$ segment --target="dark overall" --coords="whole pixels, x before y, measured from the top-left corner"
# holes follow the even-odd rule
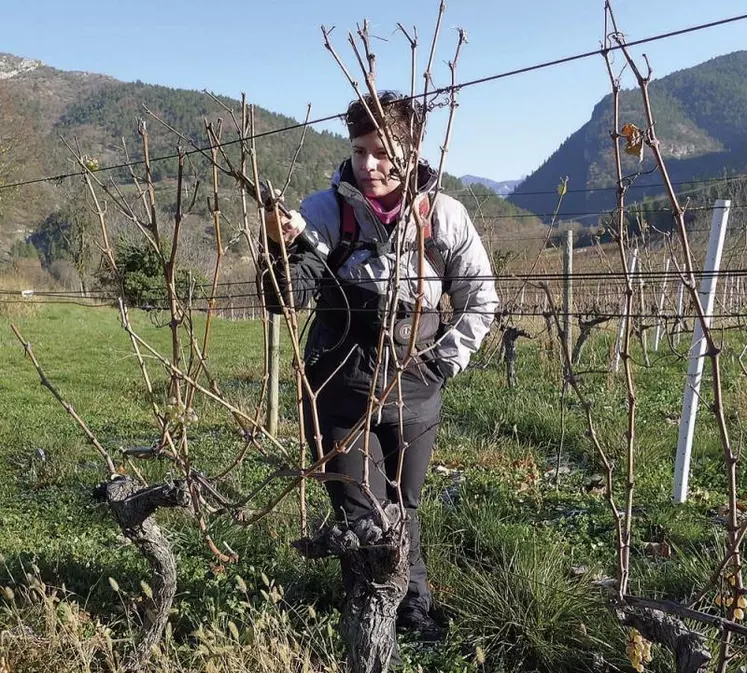
[[[426,570],[420,544],[420,525],[417,512],[440,418],[442,378],[437,371],[420,361],[403,373],[402,380],[404,408],[402,414],[402,432],[400,426],[396,390],[391,393],[381,411],[373,413],[369,443],[369,487],[379,502],[398,502],[396,482],[400,459],[402,463],[400,482],[401,496],[408,515],[408,528],[410,536],[410,580],[405,603],[419,603],[426,613],[430,608],[431,598],[426,579]],[[352,342],[343,344],[326,362],[325,356],[308,368],[309,380],[316,390],[339,364],[341,358],[352,350],[348,363],[327,383],[318,397],[317,405],[323,452],[327,453],[346,438],[352,428],[364,416],[376,359],[376,345],[356,345]],[[353,520],[370,514],[371,506],[357,485],[340,481],[327,481],[325,484],[338,520]],[[362,433],[346,453],[339,454],[327,464],[326,472],[343,474],[358,482],[362,482],[365,462],[363,451],[364,437]],[[314,436],[310,413],[306,413],[308,438]],[[343,579],[347,590],[351,585],[343,563]],[[383,392],[381,384],[376,387],[378,396]]]

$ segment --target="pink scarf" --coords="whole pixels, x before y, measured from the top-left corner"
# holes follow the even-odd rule
[[[388,210],[383,207],[379,199],[366,197],[373,210],[377,217],[384,225],[389,226],[396,222],[401,210],[402,204],[401,198],[395,206]]]

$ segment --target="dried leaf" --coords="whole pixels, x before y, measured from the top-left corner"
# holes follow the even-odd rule
[[[672,550],[670,545],[665,541],[660,543],[654,542],[645,542],[643,546],[644,552],[655,558],[670,558],[672,555]]]
[[[628,154],[638,157],[641,163],[643,159],[644,141],[643,132],[638,127],[631,123],[627,123],[622,127],[621,134],[626,140],[626,144],[624,151]]]

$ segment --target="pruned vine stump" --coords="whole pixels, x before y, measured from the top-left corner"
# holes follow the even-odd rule
[[[338,555],[352,576],[353,580],[345,598],[340,624],[340,632],[347,646],[348,664],[352,673],[385,673],[389,668],[396,645],[395,625],[397,609],[406,593],[409,581],[409,538],[400,507],[391,503],[383,509],[387,521],[382,523],[375,514],[345,524],[338,522],[320,529],[312,538],[304,538],[292,544],[305,558],[319,558]]]

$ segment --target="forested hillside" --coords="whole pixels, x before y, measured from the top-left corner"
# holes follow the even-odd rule
[[[0,53],[0,263],[18,259],[37,260],[60,283],[82,287],[93,282],[99,256],[93,235],[98,227],[80,177],[44,181],[37,178],[69,173],[79,170],[62,138],[105,169],[143,159],[142,141],[138,133],[139,120],[146,121],[157,203],[161,219],[172,220],[176,201],[177,146],[190,152],[185,169],[185,181],[202,185],[192,211],[184,226],[186,265],[206,273],[211,267],[210,255],[214,249],[212,216],[207,198],[212,192],[209,161],[192,147],[208,145],[205,122],[222,129],[221,137],[228,157],[238,158],[237,134],[231,114],[240,119],[239,100],[138,82],[124,83],[103,75],[60,71],[38,62]],[[443,187],[465,203],[484,236],[495,241],[495,247],[518,246],[523,232],[545,231],[538,220],[479,186],[470,191],[457,179],[446,174]],[[309,127],[286,193],[286,203],[293,208],[304,195],[326,187],[338,163],[349,154],[349,141],[341,135]],[[277,187],[282,187],[302,135],[301,128],[272,133],[298,124],[298,120],[255,107],[256,143],[260,173]],[[219,192],[226,237],[237,242],[231,249],[238,273],[247,274],[237,260],[247,254],[237,233],[240,226],[240,202],[234,181],[221,177]],[[127,193],[133,189],[129,167],[103,171],[97,176]],[[108,215],[113,221],[116,237],[130,246],[127,221],[116,216],[113,205]],[[133,168],[140,178],[145,173],[141,164]],[[25,181],[32,183],[9,189],[7,185]]]
[[[715,177],[730,173],[747,172],[747,50],[716,58],[695,67],[676,72],[652,83],[650,90],[657,131],[672,179],[681,182]],[[525,180],[509,198],[515,204],[537,213],[552,212],[557,199],[555,194],[538,195],[531,192],[554,190],[560,176],[569,176],[569,190],[596,189],[614,184],[613,153],[609,134],[612,127],[611,94],[595,105],[590,121],[570,136],[542,166]],[[643,173],[636,180],[636,189],[630,194],[637,199],[662,193],[660,177],[656,172],[646,175],[653,167],[652,157],[646,156],[642,165],[633,156],[625,156],[624,174]],[[578,194],[571,191],[564,201],[564,211],[577,213],[613,208],[615,198],[614,191],[593,191]],[[645,128],[644,114],[639,89],[622,91],[620,102],[621,125],[629,122]],[[597,224],[592,216],[587,223]],[[651,185],[646,189],[638,189],[643,185]]]
[[[113,163],[120,155],[122,137],[130,149],[131,159],[142,158],[141,144],[137,132],[137,120],[142,117],[148,122],[152,156],[173,155],[178,143],[188,149],[192,148],[146,113],[144,106],[200,147],[208,143],[203,121],[208,120],[215,124],[219,118],[223,120],[223,139],[229,142],[237,136],[228,110],[221,107],[220,102],[240,119],[240,102],[224,97],[218,97],[220,104],[204,93],[145,84],[116,82],[102,87],[67,108],[56,124],[57,131],[65,135],[84,133],[90,143],[102,147],[102,163]],[[340,136],[325,131],[319,132],[309,128],[294,173],[289,195],[293,198],[326,187],[330,170],[348,153],[348,143]],[[302,133],[300,128],[259,138],[256,142],[263,176],[277,185],[282,185]],[[255,132],[260,134],[298,124],[297,120],[257,107],[255,111]],[[156,181],[176,175],[176,158],[154,164]],[[229,155],[239,156],[235,146],[229,146]]]
[[[204,121],[223,122],[223,140],[236,138],[230,114],[220,103],[240,114],[238,101],[222,97],[218,103],[202,92],[173,89],[136,82],[124,83],[100,75],[64,72],[45,66],[37,66],[0,80],[1,105],[0,136],[17,139],[6,159],[14,168],[3,173],[0,164],[0,181],[10,182],[67,172],[73,168],[70,156],[59,137],[79,143],[81,151],[97,159],[102,167],[142,158],[142,148],[137,131],[139,118],[147,120],[151,157],[174,155],[179,145],[192,148],[146,113],[144,106],[198,145],[207,145]],[[288,193],[290,203],[302,195],[325,186],[330,172],[348,151],[348,144],[342,136],[309,128]],[[7,235],[23,229],[33,229],[36,222],[55,208],[61,197],[52,186],[43,184],[6,193],[0,213],[0,234]],[[257,139],[262,174],[277,184],[283,184],[302,131],[297,129]],[[256,107],[256,131],[262,133],[295,124],[296,120]],[[158,183],[176,175],[176,159],[154,162],[154,177]],[[205,162],[197,155],[192,156],[190,170],[204,171]],[[119,182],[128,180],[128,171],[122,170],[108,174]],[[0,62],[7,69],[21,60],[5,55]]]

